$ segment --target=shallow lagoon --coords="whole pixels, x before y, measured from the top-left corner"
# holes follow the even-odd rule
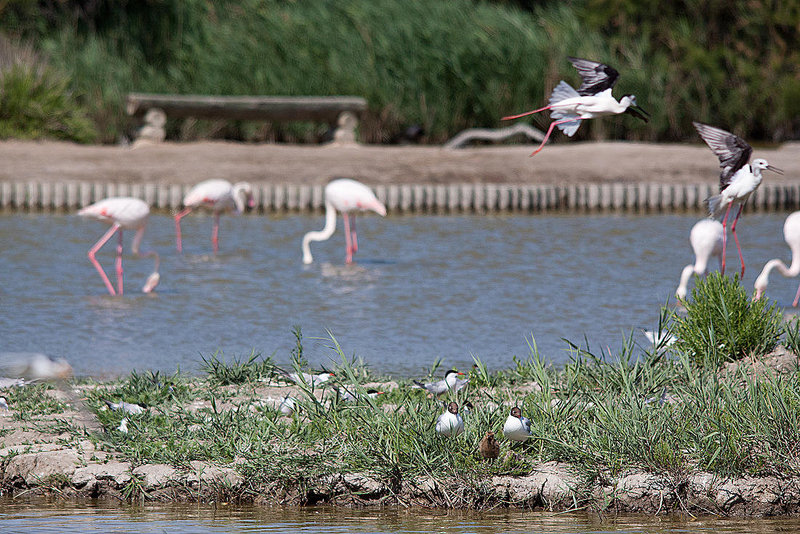
[[[632,331],[637,342],[646,343],[639,329],[655,327],[660,306],[674,293],[682,267],[693,260],[687,234],[699,215],[544,215],[363,217],[358,222],[360,250],[353,265],[345,266],[342,228],[327,242],[313,244],[314,264],[302,266],[299,240],[306,231],[323,226],[321,215],[222,217],[219,257],[210,255],[211,216],[193,215],[184,219],[184,254],[176,253],[171,217],[153,214],[145,238],[145,248],[155,248],[162,256],[162,281],[155,294],[145,295],[138,291],[152,268],[152,260],[125,255],[126,294],[121,298],[110,297],[85,254],[106,227],[68,214],[7,214],[0,216],[0,268],[4,283],[0,287],[0,329],[4,351],[38,351],[68,358],[79,375],[109,377],[135,369],[196,372],[203,356],[222,349],[226,356],[247,356],[252,349],[285,362],[294,343],[292,326],[301,325],[308,359],[317,365],[329,362],[332,354],[325,339],[331,331],[347,353],[365,359],[375,371],[396,376],[419,375],[439,357],[445,366],[469,367],[475,354],[494,369],[513,366],[512,356],[526,357],[531,333],[544,357],[560,365],[571,357],[563,338],[582,344],[585,334],[594,350],[609,347],[615,351]],[[749,292],[762,265],[772,257],[790,258],[781,232],[785,214],[746,214],[738,228],[748,267],[744,283]],[[767,295],[790,307],[797,283],[773,274]],[[114,245],[107,245],[97,256],[109,272],[113,272]],[[727,258],[734,271],[739,267],[733,240]],[[129,247],[133,232],[125,232],[125,247]]]

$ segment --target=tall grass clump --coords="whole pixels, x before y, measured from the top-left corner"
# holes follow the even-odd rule
[[[30,45],[15,43],[0,34],[0,139],[35,139],[48,138],[92,143],[97,137],[92,123],[85,114],[81,105],[74,96],[70,87],[71,79],[46,64]]]
[[[716,272],[699,281],[692,292],[692,299],[685,302],[687,313],[685,317],[676,317],[673,332],[677,339],[676,348],[686,353],[694,364],[702,366],[716,366],[723,362],[737,360],[747,356],[761,357],[775,348],[783,331],[782,315],[774,303],[765,298],[752,301],[736,277],[730,278]]]

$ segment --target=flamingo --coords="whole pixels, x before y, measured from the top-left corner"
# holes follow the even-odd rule
[[[336,214],[337,210],[342,213],[345,228],[346,250],[346,263],[352,263],[352,256],[358,249],[357,238],[355,226],[355,212],[359,210],[366,211],[373,211],[382,216],[386,216],[386,208],[376,197],[370,188],[360,182],[350,179],[343,178],[331,181],[326,186],[324,191],[325,201],[325,224],[323,230],[309,232],[304,235],[302,242],[303,264],[311,264],[313,259],[310,249],[310,242],[327,240],[333,235],[336,225]],[[349,213],[352,212],[352,228]]]
[[[757,300],[762,296],[768,284],[768,278],[771,271],[776,268],[785,277],[796,277],[800,272],[800,211],[795,211],[786,218],[783,231],[785,240],[791,251],[792,258],[790,266],[787,268],[784,262],[779,259],[773,259],[766,263],[766,264],[757,278],[754,285],[755,291],[754,299]],[[800,296],[800,286],[792,303],[792,307],[797,307]]]
[[[556,126],[569,137],[573,136],[581,124],[581,120],[616,114],[628,113],[648,123],[649,114],[638,106],[634,95],[625,95],[618,101],[612,96],[612,90],[619,76],[618,71],[607,65],[598,62],[572,57],[568,58],[583,79],[578,91],[562,80],[552,92],[547,106],[520,114],[503,117],[502,120],[511,120],[550,109],[553,119],[541,144],[531,155],[532,156],[541,151]]]
[[[245,208],[245,202],[250,208],[254,205],[251,185],[246,182],[239,182],[233,185],[225,179],[212,179],[198,183],[184,196],[183,203],[185,208],[174,216],[176,228],[177,248],[178,252],[182,252],[182,244],[180,224],[180,220],[194,209],[200,207],[207,207],[213,211],[214,219],[212,234],[212,242],[214,255],[218,252],[219,217],[221,213],[233,209],[238,213],[242,213]]]
[[[735,231],[737,222],[741,214],[744,205],[752,193],[758,189],[762,180],[762,169],[770,170],[779,174],[783,174],[782,170],[772,166],[764,159],[755,159],[752,163],[748,164],[753,148],[741,138],[725,130],[696,122],[692,122],[700,136],[719,159],[722,170],[720,174],[720,194],[708,198],[706,201],[711,218],[717,216],[725,209],[725,214],[722,220],[723,232],[723,242],[721,268],[723,275],[725,270],[726,234],[725,230],[730,210],[734,204],[738,204],[739,208],[732,224],[731,230],[736,243],[741,265],[741,276],[745,275],[745,266],[738,238]]]
[[[84,208],[77,212],[79,216],[96,219],[111,224],[111,228],[102,236],[88,252],[89,259],[99,273],[111,295],[123,295],[123,279],[122,256],[123,244],[122,229],[135,229],[136,233],[132,245],[132,251],[138,257],[147,257],[151,256],[155,258],[154,271],[147,279],[142,291],[148,294],[156,287],[160,280],[158,269],[160,261],[158,254],[154,251],[140,252],[139,248],[144,234],[149,213],[149,207],[145,202],[139,199],[130,197],[115,197],[102,200]],[[117,232],[119,232],[116,263],[117,285],[116,291],[95,256],[96,252]]]
[[[676,291],[676,298],[685,299],[687,294],[687,287],[692,273],[703,277],[708,271],[708,264],[711,257],[715,257],[722,264],[722,247],[724,231],[722,224],[718,221],[711,219],[704,219],[699,221],[692,227],[689,240],[695,255],[695,262],[684,267],[681,274],[679,286]]]

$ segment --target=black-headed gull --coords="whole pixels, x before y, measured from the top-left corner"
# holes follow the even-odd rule
[[[450,402],[444,412],[437,418],[436,427],[436,432],[445,437],[456,436],[464,432],[464,423],[462,418],[458,412],[458,405],[454,402]]]
[[[527,440],[531,436],[530,421],[526,418],[522,416],[522,412],[520,408],[516,406],[511,409],[510,414],[505,421],[503,429],[503,433],[506,438],[513,441],[522,442]]]

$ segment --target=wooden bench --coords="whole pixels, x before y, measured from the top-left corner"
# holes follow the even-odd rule
[[[140,130],[136,140],[145,139],[158,142],[164,139],[166,118],[185,118],[189,117],[209,119],[262,120],[281,122],[308,120],[328,123],[334,130],[334,144],[356,144],[355,130],[360,116],[368,108],[365,98],[350,96],[339,96],[321,97],[301,96],[297,97],[172,95],[160,94],[130,93],[127,98],[127,114],[144,120],[144,124]]]

